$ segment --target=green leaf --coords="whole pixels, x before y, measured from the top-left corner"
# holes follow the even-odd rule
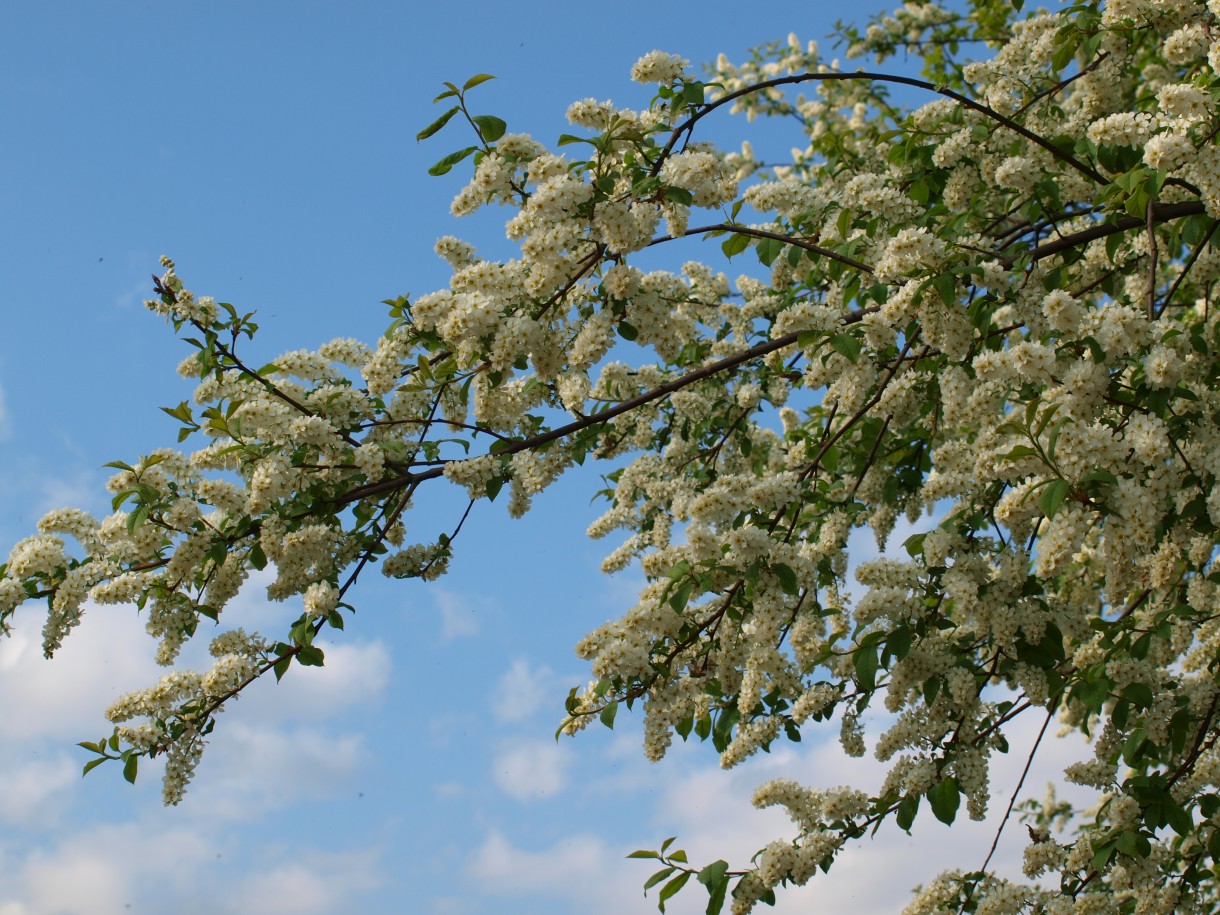
[[[440,176],[448,173],[452,168],[455,165],[477,151],[478,147],[472,146],[452,153],[446,156],[428,169],[428,174],[435,176]]]
[[[488,500],[494,500],[504,485],[504,478],[496,476],[487,481],[485,490]]]
[[[688,715],[683,718],[674,725],[675,732],[686,742],[694,726],[694,716]]]
[[[174,418],[184,422],[192,422],[192,413],[188,402],[184,401],[174,408],[164,407],[159,408],[165,413]]]
[[[133,754],[128,756],[124,764],[123,772],[123,776],[126,781],[132,784],[136,783],[139,757]]]
[[[928,533],[919,533],[911,536],[906,539],[903,544],[904,548],[912,558],[923,554],[924,542]]]
[[[288,655],[279,659],[273,666],[273,671],[276,677],[277,682],[279,682],[290,666],[292,659],[292,655]]]
[[[676,581],[686,576],[692,570],[688,560],[683,559],[670,568],[667,573],[667,577]]]
[[[1026,445],[1020,445],[1015,447],[1008,452],[1000,456],[999,460],[1008,461],[1013,461],[1022,459],[1028,457],[1035,457],[1039,456],[1038,451],[1033,447]]]
[[[658,853],[654,851],[641,849],[634,851],[626,856],[629,859],[655,859],[659,857]]]
[[[954,275],[949,273],[944,273],[935,277],[932,282],[934,287],[945,305],[952,306],[956,303],[956,279]]]
[[[682,89],[682,95],[683,101],[690,105],[700,105],[704,103],[705,91],[704,84],[696,81],[685,84]]]
[[[638,331],[633,325],[626,321],[620,321],[617,326],[619,335],[628,341],[633,341],[637,339],[638,335]]]
[[[460,109],[459,106],[453,106],[429,125],[416,135],[417,142],[428,138],[432,136],[445,126]]]
[[[495,79],[494,75],[484,73],[480,73],[469,78],[464,84],[462,88],[465,91],[470,89],[485,82]]]
[[[795,573],[787,564],[776,563],[771,566],[771,570],[778,580],[782,589],[786,594],[794,596],[799,593],[799,585],[797,577]]]
[[[676,871],[677,867],[669,866],[655,873],[644,883],[643,888],[645,892],[663,881]]]
[[[705,886],[710,887],[724,878],[729,866],[727,861],[722,860],[718,860],[706,866],[697,874],[697,881]]]
[[[498,117],[490,115],[475,115],[472,120],[478,127],[482,137],[486,142],[491,143],[503,137],[506,131],[506,122]]]
[[[841,333],[831,337],[830,342],[833,349],[834,349],[854,364],[858,361],[861,351],[861,345],[858,339],[851,334]]]
[[[759,260],[763,265],[770,267],[784,246],[782,242],[776,239],[768,238],[760,238],[756,244],[756,253]]]
[[[878,667],[878,657],[876,648],[872,646],[857,648],[853,655],[853,662],[858,682],[863,690],[871,690],[875,688],[875,677]]]
[[[723,253],[730,258],[746,249],[750,243],[748,236],[736,233],[729,236],[721,245]]]
[[[82,774],[82,778],[95,768],[108,760],[106,756],[101,756],[84,764]]]
[[[1056,479],[1043,488],[1038,500],[1039,508],[1048,519],[1053,518],[1056,513],[1070,493],[1071,487],[1067,480],[1061,479]]]
[[[669,599],[670,607],[677,613],[682,613],[690,599],[693,589],[693,581],[686,581],[681,585]]]
[[[1194,824],[1190,813],[1173,802],[1165,806],[1164,813],[1170,827],[1182,837],[1187,838],[1194,834],[1195,830]]]
[[[1113,856],[1115,851],[1116,841],[1110,841],[1102,844],[1095,849],[1091,864],[1092,869],[1098,872],[1102,872]]]
[[[726,898],[729,881],[726,876],[713,887],[709,887],[709,900],[705,911],[705,915],[717,915],[722,911]]]
[[[603,725],[610,729],[613,729],[615,718],[619,704],[617,700],[608,704],[600,713],[599,719]]]
[[[148,518],[150,513],[150,507],[146,504],[141,504],[132,512],[128,516],[126,522],[126,527],[129,534],[133,534]]]
[[[301,646],[297,654],[298,662],[303,666],[318,666],[320,667],[324,665],[324,655],[323,650],[312,644]]]
[[[668,186],[664,188],[663,193],[666,199],[676,203],[688,206],[693,205],[693,196],[691,192],[685,188],[674,186]]]
[[[1142,709],[1150,708],[1154,702],[1154,698],[1153,693],[1150,687],[1143,683],[1130,683],[1123,690],[1124,697],[1129,699],[1133,704]]]
[[[684,871],[676,876],[667,883],[662,888],[658,898],[658,907],[661,912],[665,912],[665,902],[681,890],[686,883],[690,879],[691,871]]]
[[[251,565],[257,570],[261,570],[267,566],[267,558],[263,550],[259,544],[255,544],[249,549],[248,557]]]
[[[708,889],[709,899],[704,915],[717,915],[722,909],[726,898],[729,881],[727,875],[728,863],[722,860],[718,860],[702,869],[697,876],[698,881]]]
[[[930,788],[927,793],[933,812],[937,819],[949,826],[954,822],[960,801],[959,788],[956,778],[949,777]]]
[[[910,835],[910,829],[916,817],[920,803],[920,796],[916,794],[909,794],[904,796],[898,805],[896,812],[896,822],[899,827]]]

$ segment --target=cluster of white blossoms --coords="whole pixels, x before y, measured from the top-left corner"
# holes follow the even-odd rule
[[[974,861],[927,882],[908,911],[1022,912],[1209,911],[1217,890],[1208,876],[1220,851],[1219,571],[1214,566],[1220,521],[1220,318],[1215,307],[1220,209],[1218,0],[1126,0],[1021,16],[1002,0],[974,0],[972,16],[915,0],[861,32],[848,30],[849,55],[923,52],[928,80],[901,79],[929,100],[912,113],[895,107],[883,75],[846,72],[794,36],[698,79],[683,58],[652,51],[631,72],[657,93],[640,111],[584,98],[566,111],[579,136],[554,149],[483,115],[471,177],[452,202],[457,216],[500,205],[519,256],[494,262],[451,235],[435,246],[453,272],[447,289],[389,302],[393,324],[372,347],[347,338],[248,363],[249,316],[186,290],[167,259],[150,308],[190,334],[197,351],[179,370],[199,383],[193,401],[171,410],[197,450],[164,449],[116,469],[111,517],[59,510],[13,548],[0,573],[0,626],[29,598],[50,599],[44,649],[51,655],[92,604],[137,603],[167,666],[201,626],[219,620],[253,569],[274,568],[268,598],[294,602],[302,613],[279,642],[231,628],[213,639],[210,671],[175,671],[110,708],[116,730],[102,757],[166,756],[165,799],[179,800],[223,704],[266,673],[325,662],[314,637],[343,623],[351,586],[369,564],[392,577],[431,580],[446,572],[461,526],[406,544],[407,519],[417,487],[443,477],[475,500],[505,495],[513,517],[572,466],[606,458],[609,508],[588,534],[621,537],[602,567],[612,573],[638,560],[648,582],[634,605],[578,643],[594,679],[568,699],[566,732],[642,704],[645,755],[658,761],[676,737],[710,740],[725,768],[828,723],[849,755],[872,753],[889,767],[880,784],[831,789],[779,779],[761,788],[755,802],[786,807],[798,832],[769,844],[744,870],[667,863],[743,913],[787,883],[805,883],[863,833],[923,816],[984,818],[992,800],[991,762],[1018,716],[1043,714],[1093,737],[1092,755],[1064,776],[1099,793],[1097,806],[1055,818],[1067,833],[1036,838],[1025,857],[1029,885],[998,879]],[[729,155],[695,136],[705,120],[730,111],[785,117],[799,144],[781,164],[748,145]],[[723,260],[658,270],[637,252],[692,244],[691,235],[712,235],[738,275],[731,283]],[[864,526],[891,552],[877,561],[849,562],[848,536]],[[956,61],[956,44],[991,49],[982,61]],[[478,78],[441,96],[465,104]],[[914,533],[899,544],[890,535],[904,516]]]

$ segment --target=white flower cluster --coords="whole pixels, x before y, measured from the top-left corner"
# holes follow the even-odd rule
[[[658,83],[667,84],[680,77],[690,65],[688,61],[678,56],[657,50],[654,50],[639,59],[633,66],[631,72],[631,78],[637,82],[646,83]]]

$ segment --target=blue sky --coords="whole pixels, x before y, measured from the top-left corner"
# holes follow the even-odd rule
[[[632,62],[656,47],[702,62],[789,34],[823,40],[836,16],[861,16],[881,4],[767,3],[565,5],[534,1],[518,3],[133,2],[7,4],[0,12],[0,311],[0,549],[28,534],[43,511],[66,504],[107,512],[102,463],[173,443],[174,423],[157,409],[190,395],[173,370],[188,351],[141,305],[161,253],[173,256],[188,287],[259,312],[264,328],[253,348],[265,357],[348,334],[373,341],[387,323],[381,299],[443,287],[449,271],[430,249],[437,236],[454,233],[489,251],[507,250],[499,220],[453,220],[447,202],[463,183],[461,167],[444,180],[425,173],[456,141],[447,135],[417,145],[440,83],[487,71],[499,79],[478,89],[479,108],[549,143],[563,130],[566,104],[589,95],[639,107],[649,94],[627,78]],[[571,648],[583,634],[630,605],[639,580],[633,571],[608,579],[597,571],[608,545],[584,540],[597,478],[588,471],[563,479],[525,520],[509,521],[500,505],[478,505],[460,540],[451,573],[433,586],[367,577],[355,599],[360,611],[322,670],[294,670],[281,685],[263,684],[224,716],[185,803],[162,809],[156,771],[145,771],[133,789],[104,767],[82,781],[76,742],[108,732],[101,713],[115,695],[159,677],[140,619],[129,608],[95,608],[53,664],[39,657],[40,608],[24,606],[0,658],[0,914],[176,912],[618,913],[656,910],[639,890],[649,868],[623,856],[676,833],[694,858],[741,860],[789,828],[782,815],[754,813],[747,801],[756,784],[780,773],[824,785],[880,776],[876,764],[844,761],[828,733],[723,774],[710,747],[680,747],[658,767],[641,758],[639,721],[621,715],[616,732],[594,730],[557,744],[552,738],[567,690],[588,677]],[[953,863],[970,868],[989,832],[950,832],[934,823],[844,860],[835,879],[780,899],[779,911],[893,911],[912,884]],[[270,634],[299,610],[268,603],[250,586],[226,617]],[[454,502],[443,493],[420,502],[420,527],[449,527]],[[697,886],[669,910],[703,911]]]

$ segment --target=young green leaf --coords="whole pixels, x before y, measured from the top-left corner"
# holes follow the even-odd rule
[[[428,169],[428,174],[435,176],[440,176],[448,173],[454,165],[460,162],[478,150],[478,147],[471,146],[449,154]]]
[[[690,871],[684,871],[674,877],[662,888],[658,898],[658,907],[661,912],[665,912],[665,902],[674,896],[688,881],[692,875]]]
[[[951,825],[955,820],[960,801],[959,784],[954,776],[942,780],[927,791],[927,796],[931,804],[933,812],[936,818],[947,825]]]
[[[1067,480],[1061,479],[1056,479],[1043,488],[1038,500],[1039,507],[1043,514],[1049,519],[1053,518],[1069,494],[1071,487]]]
[[[481,73],[469,78],[462,87],[464,92],[487,81],[497,78],[491,74]]]
[[[478,127],[484,142],[492,143],[503,137],[506,131],[506,121],[491,115],[476,115],[471,119]]]
[[[444,127],[460,110],[459,106],[453,106],[429,125],[419,132],[416,136],[417,142],[431,137]]]

